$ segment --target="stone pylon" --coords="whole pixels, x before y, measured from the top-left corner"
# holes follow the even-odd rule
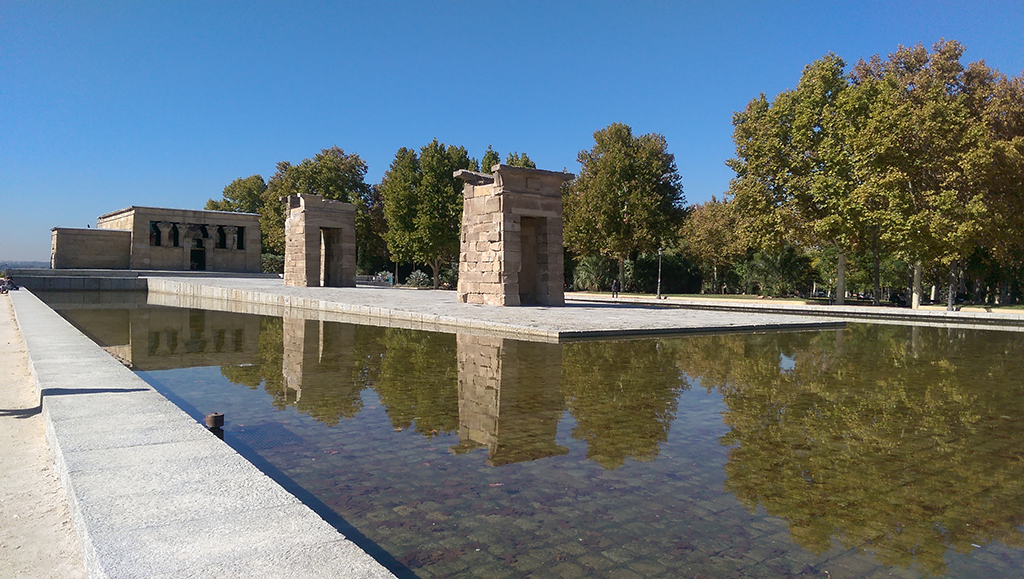
[[[575,176],[569,173],[495,165],[491,175],[465,170],[456,171],[454,175],[464,181],[464,205],[461,238],[458,290],[458,301],[465,303],[481,303],[495,305],[564,305],[564,290],[561,185]]]
[[[353,204],[332,200],[325,200],[322,196],[301,194],[287,197],[288,214],[285,224],[285,258],[284,279],[285,285],[308,287],[336,287],[355,286],[356,269],[355,208]]]

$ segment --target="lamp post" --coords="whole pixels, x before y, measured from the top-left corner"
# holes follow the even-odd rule
[[[658,253],[659,257],[658,277],[657,284],[657,295],[656,299],[661,299],[661,283],[662,261],[662,248],[659,247]]]

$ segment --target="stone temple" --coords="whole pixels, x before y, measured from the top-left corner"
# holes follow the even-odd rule
[[[459,169],[454,175],[464,181],[464,203],[461,238],[458,291],[458,302],[497,305],[564,305],[564,288],[561,186],[575,176],[569,173],[496,165],[489,174]]]
[[[52,228],[51,265],[52,269],[77,269],[187,270],[200,271],[261,272],[259,215],[255,214],[133,206],[97,217],[96,228]]]

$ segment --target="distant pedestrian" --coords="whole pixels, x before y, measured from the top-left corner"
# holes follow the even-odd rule
[[[611,286],[611,293],[613,298],[617,298],[619,293],[619,283],[617,279],[613,279]]]

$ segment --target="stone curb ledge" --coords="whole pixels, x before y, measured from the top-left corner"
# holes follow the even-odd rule
[[[148,304],[176,307],[207,309],[273,316],[296,317],[326,321],[444,332],[465,332],[480,335],[552,343],[564,341],[738,332],[775,331],[799,329],[819,329],[843,326],[843,321],[759,323],[755,324],[730,324],[703,326],[674,326],[659,328],[558,329],[511,323],[474,319],[456,315],[446,315],[382,307],[378,307],[264,291],[228,287],[176,279],[150,278]]]
[[[305,577],[383,578],[395,576],[280,486],[78,331],[29,291],[10,293],[35,384],[55,468],[66,490],[73,523],[81,544],[87,573],[92,578],[125,577]]]
[[[566,300],[578,303],[590,302],[599,303],[621,303],[672,308],[776,314],[801,315],[835,318],[860,319],[873,322],[926,323],[946,325],[954,325],[1024,327],[1024,315],[993,312],[918,310],[877,306],[824,306],[771,303],[749,303],[737,301],[689,300],[673,298],[659,300],[651,298],[625,297],[614,298],[597,295],[574,295],[567,293]]]
[[[527,339],[536,341],[557,342],[564,332],[529,326],[473,320],[456,317],[339,302],[264,292],[190,283],[174,279],[150,278],[149,283],[150,304],[178,307],[227,310],[232,312],[314,319],[410,329],[451,332],[457,330],[475,331],[490,336]],[[302,315],[311,313],[315,316]]]

